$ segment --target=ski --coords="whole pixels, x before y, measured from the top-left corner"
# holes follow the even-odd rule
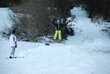
[[[12,58],[9,57],[5,59],[14,59],[23,58],[25,57],[10,57]]]

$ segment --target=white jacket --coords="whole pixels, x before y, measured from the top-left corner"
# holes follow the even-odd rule
[[[9,39],[10,43],[10,46],[16,46],[16,43],[14,42],[17,42],[16,36],[13,34],[11,34]]]

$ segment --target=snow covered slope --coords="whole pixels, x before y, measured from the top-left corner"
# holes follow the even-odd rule
[[[76,22],[73,21],[72,23],[75,24],[74,30],[75,28],[76,35],[71,37],[68,37],[68,40],[64,43],[51,43],[50,46],[45,46],[44,43],[34,43],[22,42],[18,42],[18,47],[16,50],[16,56],[20,57],[24,57],[25,58],[9,59],[4,59],[9,56],[11,49],[9,45],[9,42],[5,40],[1,40],[0,43],[0,73],[3,74],[110,74],[110,44],[110,40],[100,32],[99,27],[97,27],[97,24],[91,22],[91,20],[87,17],[87,13],[79,7],[78,7],[71,10],[72,14],[76,15],[76,19],[75,20]]]
[[[6,28],[10,28],[12,25],[13,24],[10,18],[10,17],[12,13],[12,11],[8,8],[0,8],[0,32],[6,29]]]
[[[76,15],[77,17],[76,18],[76,22],[73,21],[73,22],[78,29],[78,30],[77,30],[76,31],[77,36],[75,36],[75,38],[72,37],[73,40],[71,40],[71,38],[69,42],[72,41],[72,44],[74,39],[75,40],[79,42],[84,41],[82,42],[87,41],[93,40],[91,41],[93,41],[97,39],[102,39],[100,40],[107,39],[107,37],[103,35],[100,31],[100,28],[99,28],[97,23],[92,23],[91,21],[87,16],[87,15],[86,11],[82,10],[79,6],[78,8],[73,8],[75,9],[71,10],[72,15]],[[79,29],[80,30],[80,34],[79,32],[77,32]],[[75,39],[77,38],[78,40]]]

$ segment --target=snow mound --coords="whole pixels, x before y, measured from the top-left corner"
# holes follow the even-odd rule
[[[68,42],[69,44],[74,43],[72,44],[79,42],[91,41],[94,42],[94,40],[101,39],[107,39],[107,37],[102,34],[100,30],[100,27],[96,26],[99,25],[97,23],[93,23],[90,18],[86,17],[88,16],[87,12],[80,7],[76,7],[71,10],[71,14],[76,16],[76,20],[75,18],[76,22],[73,21],[72,23],[76,25],[73,26],[76,28],[72,28],[75,30],[76,35],[72,37],[69,37],[68,39],[69,41]]]
[[[86,17],[88,16],[86,11],[85,11],[80,7],[73,7],[75,8],[71,10],[71,15],[74,15],[78,17],[78,16],[83,17],[87,16]]]

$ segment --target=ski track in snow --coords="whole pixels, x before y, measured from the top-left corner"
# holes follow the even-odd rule
[[[98,26],[97,28],[97,24],[91,22],[91,21],[87,16],[86,12],[80,9],[80,8],[76,8],[70,12],[73,12],[71,13],[77,16],[77,20],[76,22],[72,22],[76,24],[75,26],[78,27],[78,30],[76,30],[76,35],[74,36],[68,37],[68,41],[62,44],[63,43],[50,43],[50,46],[46,46],[45,43],[37,43],[23,42],[19,41],[18,43],[18,47],[16,50],[16,56],[23,57],[25,58],[15,59],[4,59],[9,56],[11,49],[8,41],[1,39],[0,42],[0,59],[1,57],[0,64],[0,73],[3,74],[110,74],[110,56],[110,40],[100,32]]]

